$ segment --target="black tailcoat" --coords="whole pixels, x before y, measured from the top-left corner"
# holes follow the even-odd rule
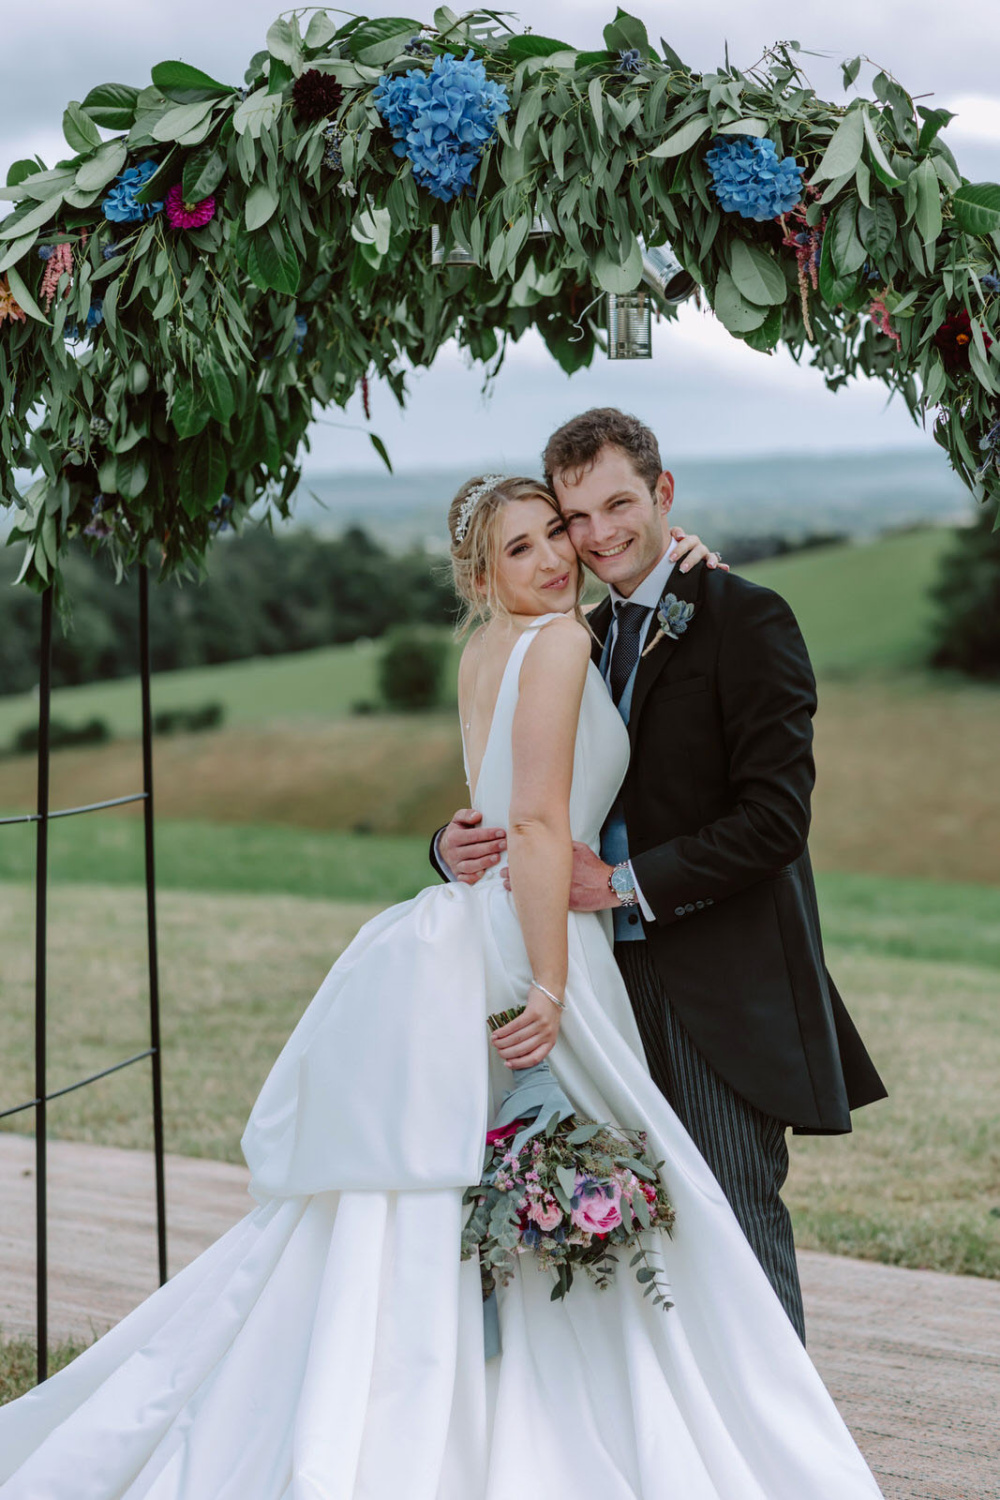
[[[885,1096],[886,1090],[825,967],[815,889],[807,846],[813,783],[812,718],[816,708],[815,682],[805,644],[790,606],[772,590],[700,564],[687,573],[672,572],[667,590],[695,607],[685,632],[653,642],[657,621],[652,622],[636,677],[630,716],[631,760],[622,791],[630,854],[638,883],[657,920],[643,925],[665,992],[696,1045],[717,1072],[754,1105],[805,1133],[839,1133],[851,1130],[850,1110]],[[597,662],[612,615],[607,599],[590,614]]]

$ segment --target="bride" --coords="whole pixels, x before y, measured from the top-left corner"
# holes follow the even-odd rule
[[[495,867],[477,885],[437,885],[369,921],[328,974],[265,1081],[242,1138],[256,1208],[63,1371],[0,1412],[0,1500],[522,1500],[527,1492],[571,1500],[868,1500],[881,1494],[708,1168],[650,1077],[628,998],[600,914],[568,913],[572,840],[594,847],[627,765],[628,735],[595,666],[579,607],[580,567],[553,497],[536,480],[491,478],[462,488],[449,513],[456,587],[482,622],[461,660],[459,698],[469,790],[486,823],[509,829],[510,894]],[[460,1257],[464,1188],[480,1180],[486,1131],[514,1074],[544,1058],[581,1117],[644,1129],[677,1214],[673,1235],[653,1234],[674,1307],[655,1307],[623,1265],[607,1290],[580,1275],[563,1301],[552,1301],[553,1276],[526,1253],[499,1294],[500,1354],[486,1358],[479,1266]],[[490,1036],[486,1015],[524,1005],[524,1012]]]

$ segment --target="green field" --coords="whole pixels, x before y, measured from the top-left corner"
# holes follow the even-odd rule
[[[932,613],[927,593],[935,578],[940,557],[951,541],[950,528],[909,532],[864,545],[823,548],[768,560],[738,571],[783,595],[790,603],[801,626],[817,675],[853,676],[868,673],[888,674],[919,668],[927,653],[929,621]]]
[[[994,1098],[1000,1048],[996,1016],[1000,930],[993,893],[923,883],[839,879],[823,882],[821,892],[829,965],[891,1091],[889,1100],[857,1113],[851,1138],[795,1137],[788,1195],[801,1244],[896,1263],[1000,1278],[1000,1126]],[[248,1112],[271,1064],[337,954],[376,905],[275,894],[199,894],[164,889],[160,894],[166,1136],[170,1151],[240,1161],[238,1141]],[[146,1046],[144,904],[140,888],[56,884],[51,892],[50,999],[51,1086],[55,1088]],[[0,946],[5,955],[5,997],[0,1022],[0,1049],[5,1059],[1,1107],[31,1096],[32,979],[31,890],[19,884],[0,887]],[[149,1145],[148,1069],[139,1065],[53,1102],[49,1110],[52,1134],[129,1147]],[[28,1115],[11,1117],[9,1127],[30,1129]]]
[[[796,611],[818,673],[842,676],[916,668],[925,652],[928,614],[926,591],[951,532],[943,528],[903,534],[866,545],[831,547],[756,564],[739,571],[784,594]],[[154,708],[190,707],[208,701],[221,702],[229,725],[328,721],[348,713],[354,701],[376,698],[377,642],[364,642],[289,655],[158,674],[154,683]],[[75,724],[95,716],[105,719],[115,734],[138,733],[139,706],[136,680],[124,679],[55,691],[52,714]],[[0,699],[0,746],[9,742],[15,730],[32,721],[38,711],[32,693]]]
[[[349,645],[156,674],[153,689],[153,711],[218,701],[223,705],[226,723],[235,726],[262,723],[325,722],[349,713],[354,702],[377,700],[377,665],[380,647],[377,641],[362,640]],[[138,679],[124,679],[54,690],[52,698],[52,715],[75,725],[97,716],[105,720],[115,735],[137,734],[141,725]],[[13,732],[37,718],[37,699],[30,693],[0,698],[0,746],[9,743]],[[455,651],[452,685],[458,667]]]

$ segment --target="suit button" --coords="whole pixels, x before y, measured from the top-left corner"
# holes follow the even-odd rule
[[[706,898],[706,903],[705,901],[706,906],[710,906],[714,904],[714,898]]]
[[[631,913],[628,917],[628,921],[630,925],[636,925],[639,921],[637,914]]]
[[[696,909],[700,910],[704,908],[705,902],[700,900],[695,903]]]
[[[675,910],[675,915],[679,917],[685,914],[685,908],[682,906],[678,906]]]
[[[695,911],[695,906],[692,904],[687,904],[684,909],[688,913]]]

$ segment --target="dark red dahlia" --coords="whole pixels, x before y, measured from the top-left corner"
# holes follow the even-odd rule
[[[343,101],[343,89],[335,78],[316,69],[308,69],[295,80],[292,91],[293,102],[298,118],[305,123],[314,123],[335,114]]]
[[[971,320],[968,310],[963,308],[945,320],[934,333],[933,342],[940,351],[943,363],[947,372],[954,373],[968,369],[970,364],[969,349],[972,338]],[[985,347],[988,353],[992,343],[990,335],[983,329],[983,338]]]

